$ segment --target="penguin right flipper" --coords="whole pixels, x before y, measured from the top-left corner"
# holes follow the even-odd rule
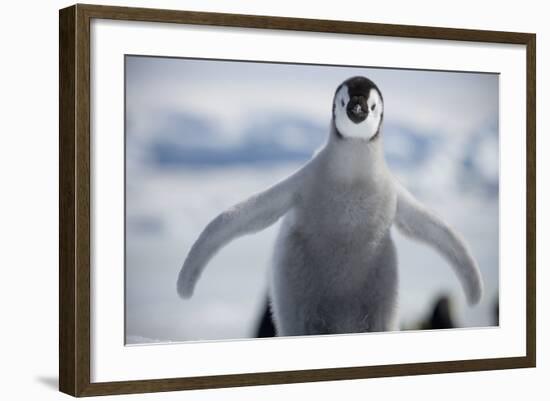
[[[470,304],[475,304],[480,301],[483,291],[482,278],[478,266],[467,247],[463,239],[451,228],[447,224],[421,204],[403,187],[396,182],[397,196],[397,206],[395,220],[397,226],[403,234],[433,246],[446,258],[453,267],[463,286]]]
[[[273,224],[289,210],[292,206],[301,182],[301,176],[306,168],[304,167],[286,179],[262,192],[255,195],[223,212],[208,224],[192,247],[179,273],[177,284],[177,291],[181,298],[191,298],[196,283],[205,266],[216,253],[225,245],[234,239],[243,235],[259,231]]]

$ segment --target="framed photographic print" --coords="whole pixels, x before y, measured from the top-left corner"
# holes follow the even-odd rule
[[[74,396],[85,396],[531,367],[536,362],[535,313],[535,34],[88,5],[75,5],[60,11],[60,390]]]

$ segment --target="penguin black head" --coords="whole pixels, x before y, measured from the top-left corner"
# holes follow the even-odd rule
[[[333,103],[333,119],[336,129],[337,134],[341,138],[345,139],[350,138],[356,138],[370,141],[377,137],[383,120],[383,111],[384,107],[382,95],[376,84],[367,78],[361,76],[357,76],[348,79],[338,86],[335,93]]]

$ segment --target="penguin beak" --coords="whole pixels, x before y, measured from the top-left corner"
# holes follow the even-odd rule
[[[368,108],[365,96],[354,96],[349,102],[347,106],[347,115],[351,121],[357,124],[363,121],[367,118],[368,114]]]

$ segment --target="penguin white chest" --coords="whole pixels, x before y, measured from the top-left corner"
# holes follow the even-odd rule
[[[387,325],[387,320],[379,320],[380,316],[393,316],[388,312],[393,306],[397,280],[394,250],[389,233],[395,211],[395,196],[390,187],[332,186],[325,183],[321,186],[314,186],[304,193],[304,198],[285,218],[277,243],[272,278],[272,304],[280,335],[312,333],[330,333],[380,330]]]
[[[366,185],[359,183],[329,184],[325,182],[321,185],[315,186],[304,196],[304,204],[298,207],[296,211],[296,229],[307,232],[322,245],[328,247],[334,252],[346,252],[350,257],[349,252],[363,254],[377,246],[386,235],[391,226],[395,212],[395,197],[390,187],[384,184]]]
[[[292,286],[295,291],[304,293],[308,291],[307,287],[313,284],[324,293],[350,293],[363,287],[371,270],[379,265],[377,259],[384,250],[389,240],[389,232],[395,212],[395,196],[390,187],[383,185],[373,186],[352,185],[348,184],[340,185],[325,182],[321,185],[315,185],[305,190],[303,199],[285,219],[281,229],[276,251],[275,269],[280,284]]]

